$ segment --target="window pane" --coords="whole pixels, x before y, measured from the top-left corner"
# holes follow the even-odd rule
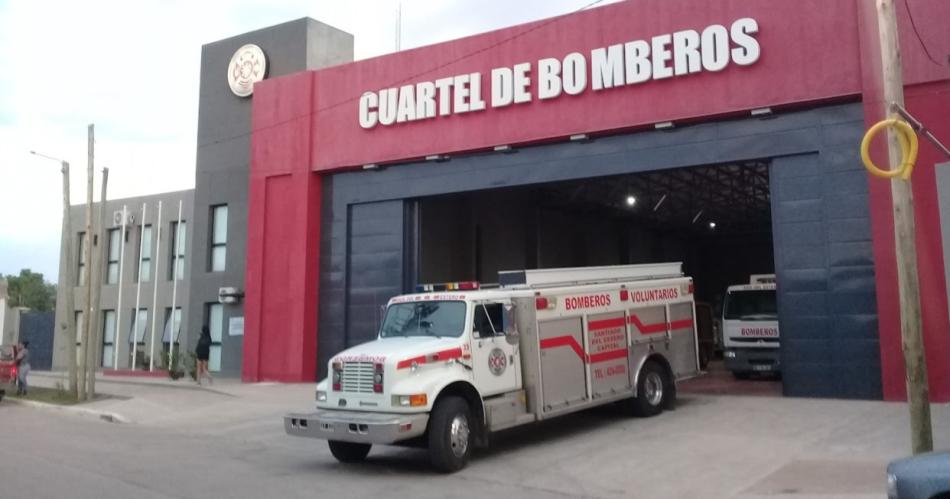
[[[227,241],[227,229],[228,207],[225,205],[214,207],[213,214],[213,226],[212,243],[217,244],[225,244]]]
[[[220,371],[221,357],[221,345],[211,345],[209,353],[208,369],[212,372],[216,372]]]
[[[216,272],[225,270],[226,262],[226,246],[216,246],[212,248],[211,270]]]
[[[142,228],[141,254],[143,258],[150,258],[152,253],[152,227],[148,225]]]
[[[107,284],[116,284],[118,281],[119,268],[119,264],[111,262],[108,264],[107,275]]]
[[[211,338],[213,342],[221,342],[224,318],[223,313],[223,304],[209,304],[209,329]]]
[[[108,259],[111,263],[111,261],[118,261],[119,257],[120,245],[120,233],[118,229],[111,229],[108,234],[109,240],[109,246]]]
[[[140,279],[144,282],[150,281],[151,277],[151,260],[142,260],[140,267]]]
[[[136,342],[143,342],[148,325],[148,309],[140,309],[137,315],[133,315],[133,319],[130,329],[129,341],[132,342],[133,335],[131,334],[134,330],[134,337]],[[134,309],[132,309],[133,314],[134,314]]]
[[[175,308],[174,321],[170,320],[170,310],[166,308],[165,319],[165,323],[162,341],[166,343],[169,341],[170,332],[172,329],[172,322],[174,322],[174,341],[177,342],[180,334],[181,312],[180,306]]]
[[[101,362],[102,362],[101,367],[105,367],[109,368],[113,367],[114,363],[114,349],[112,345],[103,345],[103,352]]]
[[[176,275],[178,280],[179,280],[183,279],[184,271],[184,261],[183,257],[180,256],[177,260],[176,265]]]
[[[187,242],[187,226],[186,222],[182,221],[181,224],[180,231],[176,231],[176,242],[175,248],[176,248],[180,257],[185,255],[185,253]],[[177,237],[180,237],[180,244],[177,240]]]
[[[116,323],[116,318],[115,311],[111,310],[104,311],[103,340],[104,343],[113,343],[115,339]]]

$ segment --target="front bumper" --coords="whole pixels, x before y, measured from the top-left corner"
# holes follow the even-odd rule
[[[284,418],[284,427],[287,435],[357,443],[382,444],[389,444],[423,435],[425,431],[429,417],[428,413],[408,414],[398,414],[337,410],[317,410],[316,412],[304,414],[300,413],[287,414]]]
[[[727,347],[724,352],[724,360],[725,368],[732,372],[746,373],[755,372],[781,372],[780,357],[780,350],[777,348],[737,348]]]

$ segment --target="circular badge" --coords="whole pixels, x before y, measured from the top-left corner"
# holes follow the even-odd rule
[[[261,48],[253,44],[247,44],[238,49],[232,57],[228,67],[228,82],[233,93],[240,97],[249,97],[253,91],[253,84],[264,79],[266,72],[266,58]]]
[[[493,375],[499,376],[503,374],[507,366],[507,355],[499,348],[495,348],[490,353],[488,357],[488,366]]]

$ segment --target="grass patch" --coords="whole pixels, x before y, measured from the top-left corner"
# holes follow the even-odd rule
[[[6,398],[21,400],[26,400],[61,405],[75,405],[77,402],[76,398],[66,390],[54,388],[30,387],[28,394],[24,396],[20,396],[16,395],[16,389],[11,385],[1,388],[6,390]]]

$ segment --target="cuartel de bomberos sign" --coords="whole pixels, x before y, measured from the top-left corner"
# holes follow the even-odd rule
[[[537,61],[535,70],[529,61],[509,66],[490,69],[487,95],[483,94],[483,75],[478,72],[462,74],[364,93],[359,100],[359,124],[365,129],[458,114],[527,103],[554,99],[564,94],[577,95],[589,90],[600,91],[703,72],[719,72],[731,65],[748,66],[760,60],[760,44],[754,36],[760,31],[757,21],[751,18],[740,18],[727,27],[719,24],[709,25],[700,32],[692,29],[654,36],[648,40],[636,40],[593,49],[590,53],[572,52],[561,58],[543,58]],[[538,80],[532,95],[532,77]]]

